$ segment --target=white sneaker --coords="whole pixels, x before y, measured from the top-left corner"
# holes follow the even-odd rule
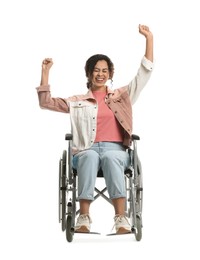
[[[79,215],[75,228],[75,232],[87,233],[90,232],[90,229],[92,221],[89,215],[90,214],[81,214],[83,215]]]
[[[119,234],[131,233],[131,225],[129,223],[128,218],[127,220],[126,216],[122,215],[116,215],[114,218],[115,223],[114,226],[116,230],[116,233]]]

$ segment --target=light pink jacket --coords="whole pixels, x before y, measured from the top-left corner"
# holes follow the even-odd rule
[[[94,142],[96,134],[97,119],[98,105],[90,89],[85,95],[78,95],[67,98],[55,98],[51,97],[50,86],[40,86],[36,88],[37,90],[39,100],[39,104],[41,108],[60,112],[70,113],[71,129],[73,136],[72,145],[74,154],[82,150],[90,148]],[[123,144],[128,147],[131,145],[132,123],[132,106],[137,99],[141,91],[146,84],[150,77],[151,73],[153,69],[153,63],[149,60],[143,57],[141,64],[135,77],[128,85],[123,87],[112,90],[107,87],[107,95],[105,99],[105,102],[112,111],[124,130],[124,139]]]

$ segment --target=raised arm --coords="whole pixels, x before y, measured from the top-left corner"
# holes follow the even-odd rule
[[[141,25],[140,23],[139,28],[139,32],[143,35],[145,36],[146,40],[146,44],[145,57],[152,62],[153,62],[153,35],[151,31],[150,31],[148,26],[144,25]]]
[[[148,81],[151,75],[154,66],[153,57],[153,35],[148,26],[144,25],[139,25],[139,33],[146,37],[146,46],[145,53],[143,56],[140,67],[139,68],[137,74],[129,84],[128,86],[130,99],[132,104],[133,105],[137,99],[140,93]]]
[[[55,111],[60,112],[68,113],[69,112],[69,108],[65,99],[61,98],[55,98],[51,97],[50,86],[48,80],[49,82],[49,71],[53,64],[53,62],[51,58],[45,58],[42,62],[42,66],[41,79],[40,86],[36,88],[37,90],[38,97],[39,101],[39,104],[41,108]]]

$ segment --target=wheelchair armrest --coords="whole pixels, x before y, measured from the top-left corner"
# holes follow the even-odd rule
[[[72,136],[74,135],[71,134],[66,134],[65,136],[65,140],[72,140]]]
[[[140,140],[140,137],[138,135],[132,134],[131,136],[132,140]]]

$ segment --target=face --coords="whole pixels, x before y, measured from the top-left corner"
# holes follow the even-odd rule
[[[92,76],[92,90],[105,90],[106,86],[107,85],[105,85],[109,78],[109,71],[107,62],[105,60],[101,60],[97,62],[94,68],[94,70]]]

